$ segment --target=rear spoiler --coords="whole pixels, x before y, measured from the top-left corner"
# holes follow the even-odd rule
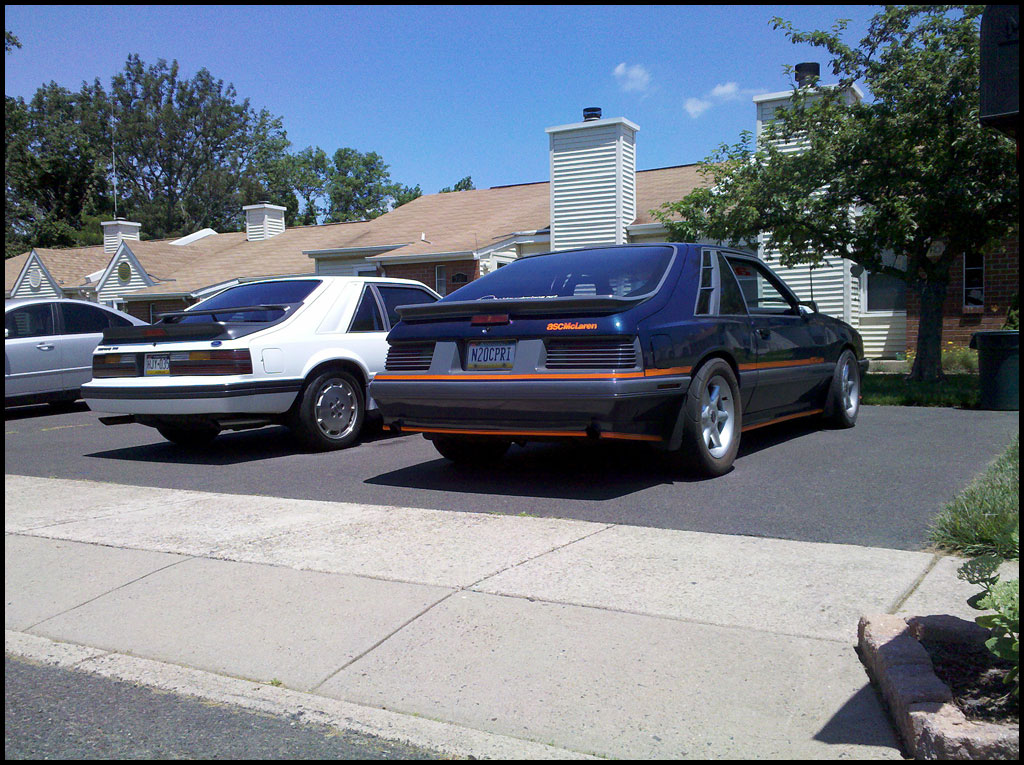
[[[269,323],[243,323],[203,322],[201,323],[173,324],[160,323],[151,325],[112,327],[104,329],[101,344],[154,343],[164,341],[213,340],[218,339],[225,340],[232,339],[256,332],[267,327]]]
[[[498,298],[467,301],[440,301],[433,303],[400,306],[396,310],[403,321],[413,321],[470,317],[481,314],[507,313],[511,315],[595,315],[620,313],[648,299],[651,294],[634,297],[598,296],[581,296],[522,298]]]
[[[104,329],[102,343],[106,344],[201,340],[230,340],[250,334],[282,321],[300,303],[290,304],[267,304],[215,309],[192,309],[161,313],[153,325],[113,327]],[[273,321],[251,322],[216,322],[217,314],[235,314],[241,312],[263,311],[279,310],[284,313]],[[207,322],[178,323],[181,318],[192,316],[211,316],[214,320]]]

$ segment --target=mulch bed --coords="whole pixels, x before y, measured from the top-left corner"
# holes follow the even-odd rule
[[[967,719],[997,723],[1019,723],[1019,698],[1010,693],[1012,686],[1003,682],[1011,666],[1009,662],[999,659],[983,646],[956,645],[921,639],[921,644],[931,657],[935,673],[951,690],[954,702]]]

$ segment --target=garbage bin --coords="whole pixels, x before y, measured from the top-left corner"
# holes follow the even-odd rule
[[[970,342],[970,348],[978,350],[980,399],[979,408],[990,410],[1019,410],[1019,330],[993,330],[974,333]]]

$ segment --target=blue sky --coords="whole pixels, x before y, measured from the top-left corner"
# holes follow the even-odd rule
[[[580,121],[583,107],[600,106],[605,117],[626,117],[640,126],[637,144],[639,170],[697,162],[754,125],[753,95],[791,88],[783,68],[801,61],[820,61],[824,82],[830,81],[823,50],[794,45],[769,25],[772,16],[781,16],[802,30],[830,28],[838,18],[851,19],[846,41],[859,41],[878,6],[181,6],[5,6],[5,28],[18,36],[23,48],[5,56],[5,94],[29,99],[42,83],[52,81],[71,89],[98,78],[106,87],[132,52],[148,63],[177,60],[185,78],[204,67],[259,108],[282,118],[294,151],[316,144],[330,153],[343,146],[381,154],[394,180],[433,193],[469,174],[478,188],[549,180],[546,127]]]

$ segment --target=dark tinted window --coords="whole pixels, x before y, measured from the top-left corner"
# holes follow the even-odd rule
[[[54,335],[54,325],[51,304],[36,304],[14,309],[5,313],[5,339],[23,338],[50,335]]]
[[[563,297],[577,295],[594,295],[628,297],[650,293],[658,286],[671,260],[673,249],[669,247],[635,247],[631,248],[607,248],[559,253],[523,258],[462,287],[445,300],[474,300],[486,297],[506,298]]]
[[[867,311],[906,311],[906,281],[887,274],[877,273],[867,273]]]
[[[752,314],[775,314],[796,313],[796,301],[769,271],[761,265],[742,260],[729,258],[728,261],[732,268],[743,295],[748,311]]]
[[[720,252],[718,256],[721,285],[719,315],[743,315],[747,313],[743,295],[730,267]]]
[[[436,302],[436,298],[431,294],[423,290],[413,287],[378,286],[378,290],[383,300],[392,326],[398,323],[399,318],[396,308],[401,306]]]
[[[65,303],[60,305],[64,324],[63,330],[65,334],[77,334],[100,333],[106,328],[112,326],[112,318],[119,318],[100,308],[87,305]]]
[[[384,331],[384,326],[378,305],[369,287],[365,287],[359,304],[356,311],[349,332],[365,332]]]
[[[269,306],[297,304],[303,302],[321,282],[316,280],[298,280],[294,281],[281,281],[246,284],[230,288],[198,304],[195,308],[199,310],[225,309],[215,315],[206,314],[182,317],[181,322],[235,321],[260,322],[274,321],[285,315],[282,309],[268,309],[244,311],[233,311],[229,309],[267,305]]]

